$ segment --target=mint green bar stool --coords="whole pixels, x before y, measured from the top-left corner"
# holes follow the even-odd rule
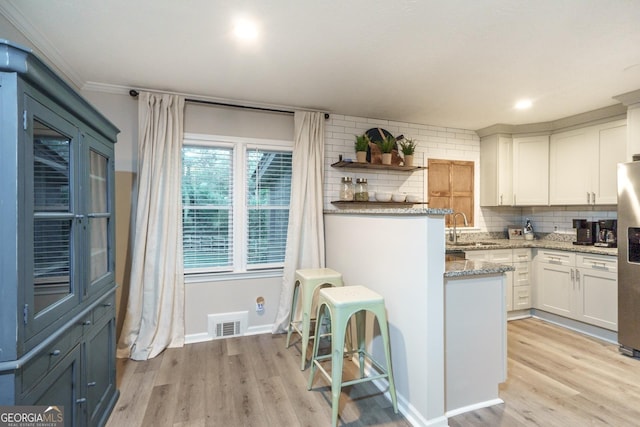
[[[331,385],[332,399],[332,425],[337,426],[340,393],[342,387],[367,381],[387,378],[394,412],[398,413],[396,392],[392,369],[388,328],[385,305],[383,297],[375,292],[363,286],[346,286],[338,288],[324,288],[319,291],[315,336],[308,387],[311,391],[316,370],[320,370],[329,381]],[[350,320],[355,314],[358,348],[347,350],[349,354],[358,354],[359,358],[360,378],[344,382],[342,380],[342,374],[346,333]],[[367,311],[375,315],[379,326],[386,358],[386,369],[377,362],[373,358],[365,349],[365,324]],[[320,326],[328,311],[331,321],[331,354],[318,356]],[[365,377],[364,371],[365,357],[377,368],[380,374],[375,374]],[[327,372],[321,364],[322,360],[331,359],[331,375]]]
[[[287,334],[286,347],[290,347],[290,340],[293,330],[302,336],[301,352],[301,370],[305,370],[306,360],[306,356],[309,340],[314,338],[314,336],[310,336],[311,312],[317,288],[332,287],[342,287],[343,283],[342,274],[334,270],[327,268],[319,268],[315,269],[300,269],[295,271],[295,281]],[[296,309],[301,295],[301,319],[295,319]]]

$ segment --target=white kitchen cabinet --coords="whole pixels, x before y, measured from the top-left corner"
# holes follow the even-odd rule
[[[513,273],[513,295],[512,310],[521,310],[531,308],[531,249],[525,248],[519,248],[517,249],[513,249],[513,258],[512,256],[513,265],[515,269]]]
[[[566,317],[574,317],[573,314],[576,310],[575,305],[574,291],[575,287],[575,273],[574,269],[575,261],[575,254],[568,252],[564,252],[541,250],[536,257],[535,292],[534,304],[535,308]]]
[[[501,264],[513,265],[516,269],[505,273],[505,301],[506,311],[525,309],[531,308],[530,287],[530,268],[531,250],[527,248],[521,248],[517,249],[499,249],[472,251],[465,251],[465,258],[470,260],[491,262]]]
[[[593,175],[597,173],[597,152],[598,142],[594,132],[589,132],[587,128],[553,134],[550,138],[550,165],[549,169],[550,177],[549,181],[550,185],[549,195],[550,205],[578,205],[591,204],[593,189]]]
[[[518,137],[513,138],[513,204],[517,206],[549,205],[549,135],[536,136]]]
[[[626,124],[624,120],[616,121],[558,133],[551,135],[550,145],[549,188],[549,201],[551,205],[579,205],[612,204],[617,203],[617,183],[616,178],[617,163],[625,161],[626,151]]]
[[[617,164],[626,161],[627,129],[625,120],[620,120],[597,126],[599,143],[598,152],[599,165],[598,169],[599,175],[596,186],[594,186],[595,198],[595,204],[617,204]]]
[[[535,308],[589,324],[616,331],[617,327],[617,262],[615,257],[611,256],[576,254],[568,252],[547,250],[539,250],[535,259],[536,269],[534,289],[535,293],[534,304]]]
[[[580,296],[577,306],[577,320],[612,330],[617,331],[617,311],[618,307],[617,290],[617,261],[615,257],[609,256],[585,255],[577,255],[576,260],[576,285]]]
[[[509,206],[513,205],[513,173],[512,169],[513,159],[513,142],[512,137],[495,134],[482,139],[480,146],[480,206]]]

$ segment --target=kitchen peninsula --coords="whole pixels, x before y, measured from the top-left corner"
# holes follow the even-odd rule
[[[511,268],[488,263],[454,262],[445,264],[445,241],[444,216],[452,212],[445,209],[350,209],[325,211],[326,266],[342,272],[346,285],[364,285],[384,296],[388,315],[394,375],[400,408],[406,417],[415,425],[447,426],[447,410],[461,408],[458,404],[454,408],[447,405],[447,388],[459,389],[461,375],[445,372],[445,365],[458,362],[448,360],[445,342],[447,312],[456,313],[445,301],[462,307],[475,300],[464,295],[465,290],[489,292],[485,298],[494,300],[483,309],[503,313],[504,299],[503,273]],[[505,363],[506,333],[506,320],[492,324],[497,330],[482,333],[496,336],[499,346],[498,353],[503,354],[497,363]],[[461,331],[461,319],[451,320],[451,336],[447,335],[447,342],[462,344],[468,332]],[[371,353],[379,360],[383,360],[381,341],[368,336]],[[497,400],[497,383],[504,380],[507,365],[503,365],[496,378],[489,379]],[[466,397],[459,400],[465,406],[472,406]],[[449,296],[445,296],[445,280],[450,289]],[[493,397],[483,399],[498,403]],[[467,314],[465,319],[473,319]]]

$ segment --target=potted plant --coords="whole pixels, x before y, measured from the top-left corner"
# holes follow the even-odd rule
[[[358,163],[366,163],[366,157],[369,146],[370,140],[369,136],[365,134],[360,135],[356,135],[355,147],[356,155],[356,159]]]
[[[395,146],[396,142],[395,138],[391,135],[387,135],[383,140],[377,143],[378,146],[382,154],[382,165],[391,165],[392,152]]]
[[[413,166],[414,155],[416,144],[414,140],[405,138],[399,142],[400,148],[404,156],[404,166]]]

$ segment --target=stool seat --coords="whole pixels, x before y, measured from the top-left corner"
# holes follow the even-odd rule
[[[302,336],[301,351],[301,370],[305,370],[306,360],[306,354],[310,339],[314,338],[314,335],[310,335],[312,309],[316,293],[316,289],[327,287],[342,287],[343,283],[342,274],[330,268],[314,268],[310,269],[298,269],[295,273],[295,281],[287,332],[286,348],[290,347],[290,339],[293,331]],[[299,299],[301,299],[300,303],[301,319],[296,319],[295,317]]]
[[[347,286],[330,290],[330,292],[323,292],[324,298],[336,307],[341,307],[346,308],[353,305],[360,309],[364,309],[363,306],[370,304],[384,304],[384,298],[377,293],[363,286],[356,285],[354,286]]]
[[[363,286],[356,285],[331,288],[323,288],[319,290],[315,334],[308,387],[311,391],[316,370],[320,371],[330,381],[332,396],[332,425],[337,426],[340,393],[343,386],[356,384],[361,382],[387,378],[389,383],[389,392],[395,413],[398,413],[397,399],[391,361],[389,334],[384,299],[381,295]],[[346,382],[342,380],[342,370],[344,361],[346,332],[351,318],[355,314],[358,349],[348,349],[347,354],[358,354],[359,358],[360,378]],[[381,366],[365,349],[365,334],[366,312],[372,313],[377,320],[383,344],[386,361],[386,367]],[[327,355],[318,355],[320,331],[320,325],[328,313],[330,317],[331,335],[331,353]],[[373,373],[366,377],[364,371],[366,357],[380,374]],[[331,358],[331,374],[327,372],[320,362]]]

